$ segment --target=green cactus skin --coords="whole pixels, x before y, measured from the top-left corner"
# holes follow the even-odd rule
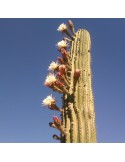
[[[74,37],[74,39],[71,43],[70,49],[71,63],[72,68],[71,73],[69,76],[70,78],[70,83],[69,94],[64,94],[62,99],[63,101],[62,124],[64,128],[66,131],[66,135],[61,135],[61,143],[95,143],[96,141],[96,133],[95,122],[94,101],[92,89],[92,83],[91,62],[91,56],[90,52],[91,48],[91,40],[90,35],[88,31],[83,29],[79,29],[76,33]],[[80,69],[81,73],[80,77],[76,83],[75,82],[74,76],[74,72],[76,69]]]

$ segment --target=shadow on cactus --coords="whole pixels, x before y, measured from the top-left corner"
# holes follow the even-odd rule
[[[91,49],[91,40],[90,35],[88,31],[83,29],[79,29],[76,33],[74,27],[74,26],[71,20],[69,20],[67,25],[63,23],[59,26],[57,30],[68,36],[68,38],[66,37],[61,41],[57,43],[58,51],[61,53],[62,57],[58,57],[57,62],[52,62],[49,66],[50,73],[46,78],[44,84],[46,86],[57,92],[62,94],[62,107],[60,108],[56,105],[56,101],[54,97],[50,95],[45,98],[42,103],[44,106],[48,106],[49,110],[58,111],[61,113],[61,120],[57,116],[53,116],[53,122],[49,123],[50,127],[54,128],[59,130],[60,136],[54,134],[53,137],[55,140],[59,140],[62,143],[95,143],[96,141],[95,115],[94,108],[94,102],[92,90],[91,57],[90,51]]]

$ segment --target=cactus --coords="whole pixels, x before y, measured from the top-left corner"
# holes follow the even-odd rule
[[[52,62],[49,67],[49,69],[51,72],[47,78],[44,84],[45,85],[52,89],[52,90],[62,94],[62,108],[58,108],[56,104],[56,100],[52,96],[48,96],[47,98],[43,100],[43,104],[47,106],[52,110],[55,110],[61,113],[61,120],[56,116],[53,117],[53,122],[49,123],[50,126],[59,130],[60,132],[60,136],[53,134],[53,138],[60,141],[62,143],[95,143],[96,141],[95,115],[94,108],[94,101],[92,89],[92,84],[91,61],[91,40],[90,35],[88,31],[84,29],[80,29],[76,32],[75,32],[73,23],[70,19],[68,22],[68,26],[62,23],[57,30],[58,30],[67,35],[69,38],[65,37],[62,41],[57,43],[58,50],[62,55],[62,57],[59,57],[56,63]],[[73,35],[73,36],[69,33],[68,28],[69,28]],[[68,47],[67,41],[71,45]]]

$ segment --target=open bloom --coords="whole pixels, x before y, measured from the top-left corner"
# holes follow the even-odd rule
[[[67,30],[67,28],[66,24],[62,23],[58,28],[57,30],[63,32]]]
[[[53,95],[50,95],[48,96],[44,99],[42,103],[44,107],[45,106],[48,106],[49,109],[58,111],[62,112],[62,108],[61,110],[56,104],[56,101],[54,97],[51,96]]]
[[[45,83],[44,81],[44,85],[49,86],[50,86],[54,83],[55,83],[57,79],[56,78],[54,74],[50,73],[46,78]]]
[[[71,35],[68,31],[68,26],[67,28],[66,24],[62,23],[58,28],[57,30],[62,32],[63,33],[67,34],[71,39],[73,39]]]
[[[58,41],[57,45],[60,51],[61,48],[66,48],[68,45],[66,41],[63,40],[59,42]]]
[[[59,65],[58,64],[57,62],[52,61],[52,62],[48,68],[48,70],[53,71],[57,70]]]
[[[53,95],[50,95],[46,97],[42,102],[43,105],[46,106],[51,107],[54,103],[55,105],[56,101],[54,97],[51,96]]]

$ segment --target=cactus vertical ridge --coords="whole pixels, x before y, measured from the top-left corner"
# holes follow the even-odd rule
[[[77,58],[77,53],[74,54],[74,53],[77,48],[77,46],[73,43],[72,49],[73,47],[72,54],[72,58],[73,62],[72,69],[72,78],[73,82],[72,80],[73,84],[73,86],[75,82],[73,77],[73,73],[76,68],[76,66],[75,62],[77,61],[76,56]],[[80,138],[77,136],[79,136],[78,133],[78,131],[80,135],[81,134],[79,130],[79,123],[77,119],[78,117],[76,113],[77,111],[77,107],[74,105],[75,114],[74,114],[76,121],[75,119],[76,130],[74,130],[76,133],[77,138],[76,139]],[[73,89],[76,91],[77,91],[77,89]],[[73,142],[78,142],[74,140]],[[77,39],[77,38],[78,37],[74,38]],[[76,39],[76,41],[77,41],[77,40]],[[76,101],[77,101],[77,100],[76,99]]]
[[[76,118],[75,113],[73,109],[73,105],[72,103],[71,110],[71,143],[73,143],[77,141],[76,138],[77,140],[77,133],[76,128],[77,130],[76,123],[77,125],[76,121]]]
[[[84,126],[82,122],[84,118],[81,114],[82,113],[81,108],[82,110],[81,103],[81,96],[82,98],[81,90],[82,86],[81,88],[82,75],[82,71],[81,68],[82,70],[81,65],[81,49],[82,51],[81,47],[82,37],[81,38],[82,31],[79,31],[78,34],[77,45],[76,43],[77,47],[77,56],[78,54],[77,59],[77,69],[80,69],[81,71],[81,78],[78,82],[78,93],[77,91],[78,98],[77,96],[78,102],[78,106],[77,104],[78,109],[77,113],[79,126],[78,125],[79,131],[79,140],[80,144],[83,140],[82,138],[84,137],[84,133],[83,130]]]
[[[66,139],[66,143],[70,143],[70,135],[69,131],[70,127],[70,121],[68,113],[68,106],[67,108],[68,104],[67,101],[65,101],[65,108],[64,106],[65,114],[65,121],[66,125],[65,123],[66,127],[66,133],[67,131]],[[65,100],[68,100],[67,99],[67,95],[65,95]]]

